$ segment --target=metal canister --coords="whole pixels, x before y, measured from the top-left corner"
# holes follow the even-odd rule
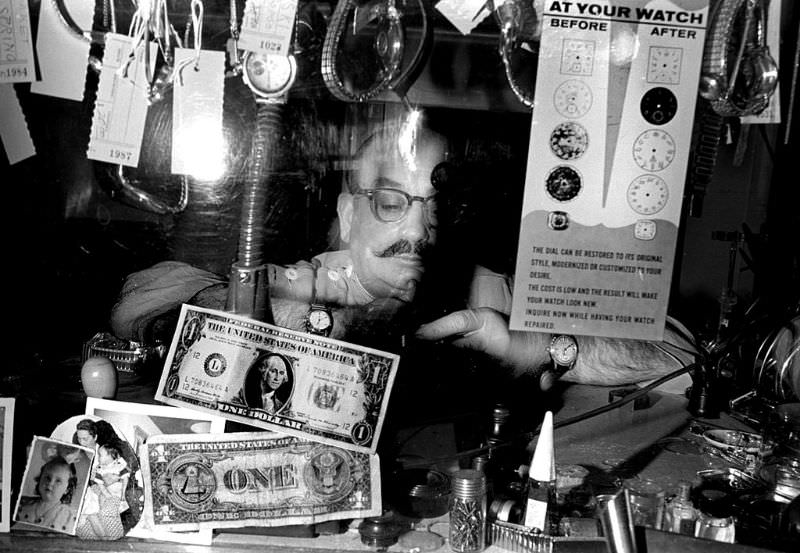
[[[473,469],[462,469],[454,472],[451,477],[451,487],[449,539],[451,549],[457,553],[468,553],[479,552],[485,549],[486,545],[487,484],[486,477],[483,472]]]

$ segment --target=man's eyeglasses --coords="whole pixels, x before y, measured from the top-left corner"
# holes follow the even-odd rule
[[[390,188],[359,189],[352,194],[356,196],[368,196],[372,213],[380,221],[386,223],[398,222],[406,217],[414,201],[419,201],[422,205],[424,215],[427,224],[432,227],[436,227],[438,223],[436,195],[425,197],[411,195],[401,190]]]

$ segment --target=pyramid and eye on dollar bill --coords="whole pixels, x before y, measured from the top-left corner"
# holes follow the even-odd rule
[[[201,531],[213,528],[266,527],[313,524],[333,520],[370,517],[382,513],[379,458],[375,453],[399,361],[398,355],[306,333],[289,330],[225,312],[183,305],[154,399],[180,409],[260,428],[264,431],[150,436],[139,450],[147,500],[143,517],[147,526],[157,531],[180,532]]]
[[[194,531],[213,528],[265,527],[314,524],[332,520],[363,518],[380,514],[382,510],[379,461],[377,455],[353,451],[296,437],[270,432],[237,432],[224,434],[166,435],[150,437],[140,451],[148,501],[144,516],[151,528],[173,532]]]

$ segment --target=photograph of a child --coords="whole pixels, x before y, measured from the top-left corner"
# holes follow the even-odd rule
[[[90,466],[86,476],[88,483],[83,508],[79,514],[76,535],[83,539],[117,540],[127,534],[140,520],[144,501],[139,462],[134,449],[113,425],[99,417],[87,415],[80,415],[68,419],[56,427],[51,437],[87,447],[96,452],[93,461],[77,455],[72,459],[76,467]]]
[[[125,492],[130,475],[128,464],[122,456],[121,450],[114,446],[109,444],[97,447],[96,466],[95,473],[90,482],[90,492],[86,496],[81,514],[91,526],[94,533],[100,536],[106,532],[105,523],[100,514],[100,498],[109,498],[116,501],[118,514],[125,512],[129,507],[125,497]]]
[[[23,479],[22,487],[13,518],[13,520],[45,530],[75,535],[78,511],[87,488],[78,486],[79,471],[89,471],[88,463],[78,466],[68,460],[78,454],[84,454],[91,460],[94,455],[94,450],[68,443],[36,436],[33,441]],[[81,480],[86,481],[86,473]]]

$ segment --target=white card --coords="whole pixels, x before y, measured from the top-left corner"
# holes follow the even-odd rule
[[[133,37],[110,33],[106,35],[104,56],[92,122],[91,136],[87,153],[87,158],[133,167],[138,165],[148,106],[147,89],[149,83],[145,74],[144,53],[144,45],[137,46],[135,60],[130,60],[129,55]],[[150,42],[151,67],[155,62],[156,46]]]
[[[194,59],[195,53],[194,49],[175,48],[175,67],[184,67],[175,78],[173,96],[172,172],[176,174],[187,174],[202,180],[213,180],[224,175],[224,141],[222,124],[223,108],[223,88],[225,65],[225,52],[202,50],[196,66]],[[189,64],[183,65],[186,60]]]
[[[485,17],[491,14],[491,9],[486,8],[487,0],[442,0],[436,4],[436,9],[452,24],[464,35],[468,35]],[[497,2],[498,6],[503,2]]]
[[[0,83],[25,82],[31,82],[35,80],[35,68],[32,45],[31,27],[27,0],[0,0]]]
[[[13,437],[15,398],[11,397],[0,398],[0,459],[2,459],[2,478],[0,498],[2,505],[0,508],[0,532],[8,532],[10,527],[11,484],[12,476]]]
[[[24,114],[22,110],[12,84],[0,84],[0,120],[2,124],[0,128],[0,137],[10,164],[14,164],[36,154],[35,147],[31,139]]]
[[[239,49],[270,54],[289,55],[290,44],[297,8],[297,0],[246,0],[240,32]]]
[[[36,48],[42,80],[33,83],[30,90],[34,93],[78,101],[82,101],[84,93],[90,44],[89,42],[70,31],[58,16],[54,2],[48,0],[41,2]],[[83,29],[91,29],[95,5],[94,0],[64,0],[64,3],[75,23]]]

